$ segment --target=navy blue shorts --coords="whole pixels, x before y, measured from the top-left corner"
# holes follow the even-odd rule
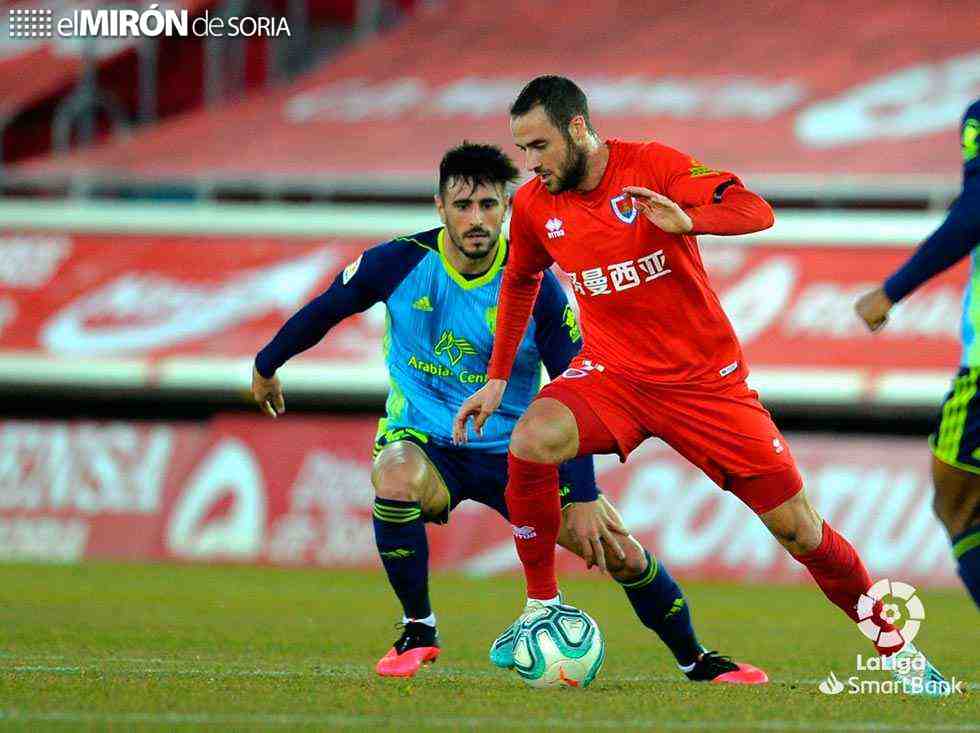
[[[978,395],[978,378],[980,378],[980,368],[962,368],[954,380],[951,388],[944,400],[936,429],[930,437],[930,444],[933,454],[940,460],[950,465],[970,473],[980,473],[980,395]]]
[[[473,500],[492,508],[504,517],[508,518],[504,495],[508,474],[506,453],[490,453],[473,449],[437,443],[420,431],[409,429],[397,429],[388,431],[377,436],[373,454],[375,458],[386,445],[403,440],[418,445],[440,476],[450,495],[449,505],[443,514],[425,520],[443,524],[448,522],[450,512],[464,500]],[[566,480],[560,467],[559,490],[562,508],[568,503],[589,500],[596,490],[591,487],[576,486],[570,481]]]

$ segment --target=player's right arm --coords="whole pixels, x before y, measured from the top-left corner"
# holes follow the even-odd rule
[[[964,168],[963,190],[950,209],[943,223],[896,272],[891,275],[882,286],[862,296],[855,305],[856,312],[872,332],[884,326],[891,307],[930,279],[957,263],[980,243],[980,172],[977,161],[977,131],[980,127],[980,100],[968,110],[963,122],[962,129]]]
[[[351,315],[361,312],[376,303],[387,298],[399,278],[391,278],[402,268],[391,266],[397,263],[400,252],[406,245],[397,241],[380,245],[366,251],[339,274],[327,290],[312,300],[286,321],[274,337],[257,355],[254,362],[252,378],[252,394],[262,410],[274,418],[285,410],[281,384],[275,372],[289,359],[319,343],[333,327]]]
[[[474,417],[474,431],[481,436],[483,426],[500,404],[521,342],[527,327],[541,283],[544,271],[553,263],[551,256],[532,232],[529,220],[527,198],[530,190],[525,186],[515,194],[510,226],[509,255],[504,271],[499,298],[493,350],[488,367],[488,382],[463,403],[456,415],[453,425],[453,439],[458,445],[467,441],[467,424],[470,417]]]

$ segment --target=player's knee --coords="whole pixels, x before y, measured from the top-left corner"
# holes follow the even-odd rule
[[[776,535],[779,542],[791,553],[795,555],[800,555],[812,552],[820,546],[822,539],[822,522],[814,520],[807,516],[801,516],[797,522],[789,526],[784,527],[782,532]]]
[[[542,439],[544,431],[535,421],[522,418],[516,425],[511,436],[509,449],[514,455],[523,460],[528,460],[538,462],[545,462],[546,450]]]
[[[611,575],[621,583],[636,580],[646,572],[648,563],[645,550],[636,539],[631,537],[621,542],[621,546],[626,556],[623,560],[607,550],[607,567]],[[614,556],[610,560],[610,554]]]
[[[516,425],[511,435],[510,450],[515,456],[524,460],[541,463],[556,464],[574,458],[574,434],[562,420],[553,418],[547,410],[530,410]]]
[[[390,454],[387,450],[379,458],[372,472],[372,483],[378,498],[400,501],[419,501],[424,489],[426,468],[421,460],[407,452],[392,448]]]
[[[775,535],[777,539],[784,548],[793,555],[804,555],[818,548],[820,543],[813,538],[814,536],[795,529],[785,531]]]
[[[410,472],[399,467],[380,471],[373,478],[375,493],[378,498],[400,501],[418,501],[421,493],[421,487]]]
[[[980,521],[980,487],[976,488],[969,485],[964,485],[953,487],[936,484],[933,500],[933,510],[951,536],[959,535]]]
[[[819,547],[822,541],[823,527],[822,519],[809,502],[804,492],[801,492],[775,509],[764,514],[760,517],[775,538],[793,555],[799,555],[811,552]]]
[[[933,457],[932,474],[935,491],[933,498],[933,510],[951,536],[958,535],[980,522],[980,475],[972,474],[949,465]]]

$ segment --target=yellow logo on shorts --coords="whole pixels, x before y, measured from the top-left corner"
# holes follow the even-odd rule
[[[581,331],[576,319],[575,314],[570,305],[566,305],[563,314],[563,325],[568,331],[570,341],[577,342],[581,339]]]

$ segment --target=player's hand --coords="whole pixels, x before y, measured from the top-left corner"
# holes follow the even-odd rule
[[[453,424],[453,442],[457,445],[467,443],[467,424],[470,417],[474,418],[473,425],[475,433],[481,437],[484,424],[497,408],[501,401],[507,384],[507,380],[490,379],[487,383],[467,399],[462,405],[455,416]]]
[[[886,325],[888,315],[893,304],[885,293],[883,288],[878,288],[862,296],[854,306],[857,314],[873,333]]]
[[[565,506],[563,520],[570,535],[582,550],[583,558],[588,569],[597,565],[602,572],[607,572],[604,544],[621,560],[625,560],[626,556],[619,539],[629,538],[629,534],[617,516],[608,510],[608,504],[601,499],[588,502],[575,502]]]
[[[282,389],[279,379],[275,374],[269,378],[263,377],[253,365],[252,384],[252,393],[254,398],[263,412],[274,418],[285,412],[285,407]]]
[[[667,233],[684,234],[693,230],[693,222],[684,210],[676,203],[667,197],[646,188],[637,186],[627,186],[623,188],[623,192],[631,196],[634,203],[643,214],[656,226]]]

